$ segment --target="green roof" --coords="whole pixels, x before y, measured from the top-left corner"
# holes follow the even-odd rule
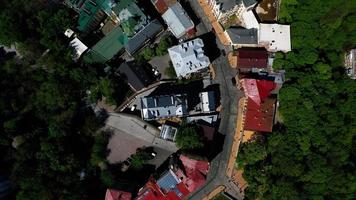
[[[110,7],[111,0],[87,0],[81,8],[79,12],[78,26],[78,30],[82,31],[86,31],[90,27],[92,23],[98,21],[99,19],[100,21],[103,16],[100,14],[98,14],[99,11],[107,13],[110,13],[111,10]]]
[[[148,20],[144,13],[142,11],[133,0],[120,0],[116,6],[112,9],[115,14],[117,15],[120,20],[121,24],[120,24],[124,32],[128,37],[132,37],[136,33],[142,29],[148,22]]]
[[[106,62],[107,61],[114,57],[119,51],[123,49],[124,45],[128,42],[128,38],[123,32],[119,25],[109,33],[96,44],[92,47],[93,54],[89,56],[94,57],[94,60],[98,60],[102,61],[100,63]],[[98,57],[102,57],[98,59],[97,59]]]
[[[85,63],[104,63],[108,60],[96,52],[91,50],[90,50],[84,55],[83,59]]]

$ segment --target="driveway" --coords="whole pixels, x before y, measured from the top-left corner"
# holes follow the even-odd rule
[[[113,131],[113,134],[109,141],[108,148],[110,152],[107,158],[110,163],[114,163],[121,162],[125,160],[131,155],[136,152],[136,149],[142,147],[154,147],[154,151],[156,151],[157,155],[154,159],[149,162],[157,167],[161,165],[170,155],[178,150],[178,149],[173,142],[166,141],[160,138],[158,138],[160,131],[155,127],[135,116],[121,113],[109,113],[109,116],[105,123],[107,128]]]
[[[161,80],[167,79],[171,79],[169,77],[165,75],[165,69],[169,67],[170,58],[168,53],[163,56],[155,57],[152,58],[149,62],[153,67],[157,67],[158,70],[161,74]]]

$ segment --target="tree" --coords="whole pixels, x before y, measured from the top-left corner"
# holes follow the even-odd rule
[[[147,164],[148,161],[152,159],[152,158],[149,152],[148,152],[143,149],[138,149],[135,154],[134,154],[129,158],[131,158],[130,163],[131,161],[131,166],[135,169],[139,169],[143,168],[144,165]]]
[[[171,37],[165,37],[165,38],[160,40],[160,41],[156,47],[155,50],[155,54],[158,56],[162,56],[168,53],[167,49],[172,46],[173,46],[173,41]]]
[[[177,133],[176,139],[176,143],[179,148],[187,150],[192,149],[200,148],[203,147],[203,142],[200,140],[202,139],[198,132],[198,130],[197,126],[193,125],[183,124],[179,129]]]
[[[273,132],[266,135],[265,142],[260,144],[248,143],[243,145],[238,156],[238,161],[244,169],[244,177],[248,182],[248,188],[245,192],[247,199],[353,199],[356,191],[355,186],[356,175],[351,175],[355,164],[352,149],[355,143],[356,134],[355,129],[356,123],[355,103],[351,107],[351,102],[356,102],[356,83],[348,78],[344,73],[343,58],[344,53],[356,45],[356,36],[352,33],[356,30],[356,26],[350,20],[356,19],[355,11],[356,5],[354,1],[347,0],[342,2],[336,0],[324,1],[319,0],[304,2],[297,0],[287,0],[282,1],[279,19],[283,22],[291,22],[292,45],[293,51],[283,55],[277,53],[275,67],[286,69],[286,81],[280,92],[280,105],[279,110],[283,120],[283,125],[274,128]],[[329,183],[333,183],[333,187],[329,187]]]

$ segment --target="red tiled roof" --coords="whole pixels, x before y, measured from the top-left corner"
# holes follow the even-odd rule
[[[180,198],[175,191],[171,191],[165,192],[162,191],[159,186],[154,180],[151,180],[147,182],[145,188],[141,191],[139,193],[136,199],[137,200],[180,200],[189,194],[190,192],[187,188],[183,182],[181,182],[177,185],[176,186],[180,193],[181,191],[182,195]]]
[[[183,164],[184,168],[184,173],[182,170],[178,170],[175,174],[179,177],[190,192],[193,192],[203,185],[206,181],[206,176],[208,172],[209,167],[209,163],[206,161],[201,161],[192,159],[182,155],[179,157]]]
[[[276,84],[272,81],[265,80],[247,79],[242,79],[242,87],[244,88],[245,96],[248,96],[247,108],[245,116],[245,122],[244,129],[246,130],[264,132],[271,132],[272,130],[274,120],[276,99],[269,97],[272,91],[276,88]]]
[[[155,180],[151,180],[146,183],[145,187],[141,190],[135,200],[180,200],[187,196],[190,193],[194,191],[200,187],[205,183],[209,167],[209,163],[206,161],[200,161],[189,158],[181,155],[179,159],[183,162],[184,170],[179,169],[173,174],[176,178],[180,180],[176,186],[176,190],[166,191],[162,191],[162,190]],[[178,190],[179,192],[175,191]]]
[[[264,101],[276,87],[277,86],[275,82],[266,80],[246,79],[242,79],[242,86],[244,90],[246,96],[253,100],[257,105],[260,105],[262,101]]]
[[[262,132],[272,132],[272,128],[273,126],[275,113],[276,99],[274,98],[267,98],[262,102],[260,106],[250,99],[248,99],[247,108],[245,116],[245,122],[244,129],[246,130]]]
[[[186,170],[187,169],[191,169],[200,171],[202,174],[207,175],[209,168],[209,162],[205,161],[192,159],[186,156],[182,155],[180,155],[180,159],[182,162]]]
[[[240,49],[238,52],[238,64],[237,62],[238,68],[265,68],[267,67],[268,59],[268,55],[266,49],[260,50]]]
[[[168,9],[168,7],[165,1],[166,0],[156,0],[156,2],[154,4],[156,8],[156,9],[160,14],[164,14]]]
[[[130,195],[132,194],[127,192],[111,189],[107,189],[106,193],[105,200],[131,200],[132,195]]]

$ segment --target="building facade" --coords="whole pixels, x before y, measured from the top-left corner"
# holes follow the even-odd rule
[[[225,21],[230,17],[233,15],[241,15],[244,11],[252,9],[257,3],[257,1],[255,0],[206,0],[209,5],[212,9],[215,16],[218,20],[219,21],[223,23]]]

